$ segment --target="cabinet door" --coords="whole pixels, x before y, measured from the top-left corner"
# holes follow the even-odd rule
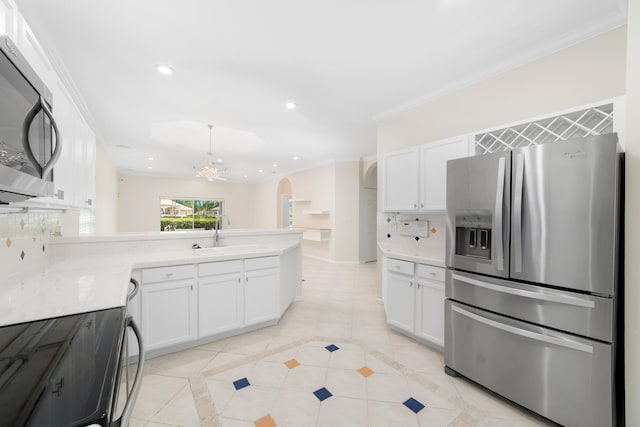
[[[52,85],[55,74],[51,63],[46,53],[38,41],[27,22],[21,16],[17,17],[19,21],[18,48],[31,67],[39,78],[49,89]]]
[[[11,0],[2,0],[0,3],[0,34],[5,34],[9,36],[14,43],[17,43],[17,34],[18,10],[16,4]]]
[[[418,280],[417,284],[416,313],[416,335],[424,339],[440,346],[444,346],[444,310],[445,288],[444,282],[424,280]]]
[[[419,182],[419,154],[417,149],[410,150],[388,154],[384,156],[383,183],[384,200],[383,207],[384,211],[418,211]]]
[[[53,174],[55,191],[58,195],[57,202],[66,206],[72,206],[72,200],[74,192],[74,188],[79,180],[74,175],[76,169],[73,163],[74,135],[75,132],[73,112],[75,107],[71,96],[60,80],[56,78],[55,84],[51,87],[53,98],[53,113],[60,133],[58,142],[61,144],[61,153],[59,158],[55,165]]]
[[[427,144],[421,147],[421,163],[422,161],[420,184],[421,182],[420,201],[420,210],[424,211],[439,212],[444,212],[446,209],[446,181],[447,161],[458,158],[470,156],[469,139],[468,135],[457,138],[449,139],[431,144]]]
[[[189,341],[196,338],[196,300],[193,280],[167,282],[150,285],[142,285],[142,304],[143,334],[145,341],[146,350],[152,350]]]
[[[268,269],[245,272],[244,307],[244,315],[245,325],[250,325],[278,318],[279,314],[279,268]]]
[[[388,324],[412,333],[414,332],[414,317],[415,303],[414,280],[412,276],[399,275],[387,273],[387,296],[386,294],[387,301],[386,310]]]
[[[242,327],[242,276],[239,274],[228,274],[216,276],[211,276],[200,279],[198,293],[198,307],[199,329],[198,336],[202,337]]]

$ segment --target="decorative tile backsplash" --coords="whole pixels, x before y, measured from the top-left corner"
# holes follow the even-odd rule
[[[429,214],[413,214],[379,213],[378,224],[378,231],[379,241],[386,249],[414,256],[421,256],[427,258],[444,260],[445,252],[445,233],[446,219],[445,215]]]
[[[38,213],[26,212],[24,213],[0,213],[0,259],[1,273],[3,278],[7,277],[45,263],[49,256],[48,245],[58,226],[61,213],[57,212],[47,213]]]

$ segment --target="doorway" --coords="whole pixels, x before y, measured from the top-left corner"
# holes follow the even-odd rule
[[[278,183],[277,198],[277,207],[278,211],[277,220],[277,226],[280,228],[288,228],[292,226],[292,202],[291,204],[292,192],[291,184],[288,178],[284,178]]]
[[[377,260],[377,163],[373,163],[366,170],[364,174],[363,183],[360,194],[360,238],[359,259],[360,263],[373,262]]]

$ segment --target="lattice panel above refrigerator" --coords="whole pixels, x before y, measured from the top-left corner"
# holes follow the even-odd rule
[[[566,140],[572,138],[582,137],[605,134],[613,132],[613,103],[599,106],[539,120],[476,135],[475,140],[475,148],[476,154],[484,154],[498,152],[531,145]]]

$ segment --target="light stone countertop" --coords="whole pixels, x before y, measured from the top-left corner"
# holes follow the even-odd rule
[[[198,263],[281,255],[299,247],[300,242],[270,242],[265,244],[247,245],[235,245],[209,249],[206,255],[198,255],[198,251],[207,251],[207,249],[118,254],[108,255],[90,255],[70,258],[53,264],[40,266],[25,274],[11,276],[0,281],[0,326],[111,308],[125,306],[132,269]]]
[[[446,268],[446,263],[444,259],[428,256],[411,254],[403,251],[399,249],[392,249],[388,248],[383,245],[379,244],[378,246],[383,256],[389,258],[402,260],[416,263],[429,265],[439,267]]]

